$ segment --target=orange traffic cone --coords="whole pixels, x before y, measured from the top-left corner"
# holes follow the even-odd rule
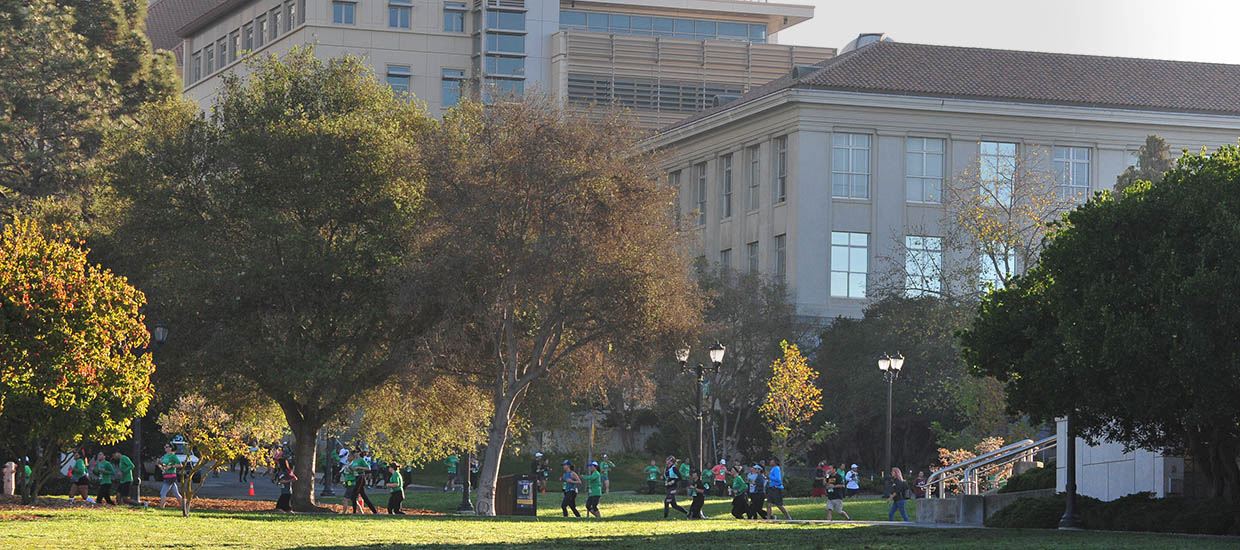
[[[252,481],[249,484],[248,496],[255,496],[255,494],[254,485]]]

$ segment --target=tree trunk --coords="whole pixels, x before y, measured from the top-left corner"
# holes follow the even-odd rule
[[[297,479],[293,484],[293,493],[291,503],[294,510],[299,511],[317,511],[318,507],[315,498],[315,463],[317,455],[317,435],[322,423],[308,420],[300,420],[289,423],[295,439],[294,446],[295,463],[293,469]]]
[[[501,461],[509,432],[512,413],[515,407],[515,394],[499,398],[488,433],[488,438],[481,470],[478,481],[478,491],[476,511],[479,516],[495,516],[495,497]]]

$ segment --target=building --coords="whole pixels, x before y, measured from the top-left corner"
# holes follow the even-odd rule
[[[914,254],[939,263],[978,261],[974,258],[946,257],[938,244],[947,229],[941,196],[944,182],[981,160],[1003,167],[1025,151],[1038,150],[1059,176],[1059,192],[1078,197],[1112,187],[1117,175],[1130,165],[1147,135],[1160,134],[1175,149],[1197,150],[1235,142],[1240,134],[1240,66],[909,44],[864,37],[814,68],[800,68],[731,102],[670,125],[649,140],[649,146],[672,152],[666,167],[670,184],[678,188],[682,227],[697,233],[700,256],[737,271],[760,271],[786,280],[799,314],[809,318],[859,317],[872,293],[882,258],[894,257],[901,270]],[[1108,500],[1140,490],[1163,496],[1182,492],[1185,461],[1144,451],[1126,453],[1116,444],[1089,446],[1077,440],[1080,493]],[[1064,484],[1065,445],[1059,445],[1060,490]],[[1060,422],[1060,442],[1067,436]]]
[[[395,89],[411,93],[437,113],[469,93],[500,94],[539,90],[578,108],[611,103],[631,110],[639,122],[652,129],[715,105],[718,97],[736,97],[801,65],[819,62],[834,55],[834,49],[778,45],[777,32],[813,17],[813,6],[741,0],[627,0],[623,2],[576,0],[216,0],[187,4],[185,0],[158,0],[152,7],[147,30],[160,48],[180,50],[185,95],[205,107],[213,100],[225,72],[245,71],[243,60],[253,54],[282,53],[298,45],[313,45],[321,58],[353,54],[367,59],[377,75]],[[177,46],[168,46],[169,27],[196,10],[196,15],[171,32],[181,39]]]

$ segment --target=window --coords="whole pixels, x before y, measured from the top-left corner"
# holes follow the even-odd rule
[[[525,76],[525,59],[520,57],[506,57],[502,56],[488,55],[486,58],[486,73],[490,75]]]
[[[355,19],[356,3],[349,1],[336,0],[332,2],[333,23],[351,25],[355,24]]]
[[[1010,280],[1012,276],[1016,274],[1016,254],[1014,249],[1000,245],[996,250],[982,250],[979,256],[980,265],[979,290],[984,292],[992,288],[1004,288],[1006,281]]]
[[[727,275],[732,269],[732,249],[725,249],[720,251],[720,266],[722,274]]]
[[[277,7],[269,12],[269,36],[271,40],[275,40],[280,34],[281,9]]]
[[[712,99],[722,94],[738,95],[744,92],[741,88],[730,84],[681,81],[667,79],[639,78],[571,72],[568,76],[568,102],[575,105],[588,106],[595,104],[611,104],[638,109],[688,113],[697,112],[712,106]]]
[[[515,31],[524,31],[526,27],[525,12],[493,11],[487,11],[487,29]]]
[[[787,136],[775,137],[774,144],[774,203],[780,203],[786,201],[787,163]]]
[[[682,204],[681,202],[682,192],[680,188],[681,176],[681,172],[678,170],[668,173],[668,184],[670,188],[676,191],[674,219],[676,229],[679,230],[681,226],[682,212]]]
[[[202,79],[202,58],[201,51],[196,51],[192,55],[189,73],[189,83],[194,83]]]
[[[751,211],[759,209],[760,193],[760,146],[756,145],[747,148],[748,166],[748,192],[747,209]]]
[[[241,43],[239,30],[233,30],[229,36],[229,61],[233,62],[237,60],[239,54]]]
[[[526,37],[519,35],[487,34],[487,50],[493,52],[516,53],[525,53],[524,43]]]
[[[242,29],[242,47],[245,52],[253,52],[255,47],[254,40],[254,28],[252,23],[246,23]]]
[[[261,47],[266,41],[269,32],[268,27],[267,17],[265,16],[260,16],[255,19],[255,31],[256,47]]]
[[[1057,192],[1060,199],[1071,200],[1080,200],[1089,196],[1090,190],[1090,167],[1091,149],[1083,147],[1055,147],[1053,151],[1053,161],[1057,182]]]
[[[228,39],[226,36],[219,38],[216,42],[217,64],[217,69],[223,69],[228,63],[229,56],[228,55]]]
[[[444,13],[443,32],[451,32],[460,33],[465,31],[464,26],[465,20],[466,6],[465,2],[450,1],[444,3]]]
[[[992,142],[984,141],[979,143],[979,165],[980,187],[979,191],[986,203],[993,205],[1010,206],[1012,201],[1016,168],[1016,143]]]
[[[778,280],[782,281],[786,281],[786,235],[783,234],[774,236],[774,249],[773,270],[775,275]]]
[[[766,25],[698,19],[655,17],[614,13],[589,12],[574,10],[560,10],[560,28],[604,33],[649,36],[663,36],[702,40],[713,40],[718,39],[762,43],[766,42]]]
[[[407,29],[411,28],[412,9],[412,0],[389,0],[388,11],[389,27]]]
[[[834,297],[862,298],[866,296],[868,265],[868,233],[838,232],[833,231],[831,235],[830,280],[830,295]]]
[[[408,93],[410,89],[411,77],[410,67],[403,65],[386,65],[386,82],[396,93]]]
[[[908,296],[913,297],[928,295],[938,295],[941,291],[942,255],[942,241],[941,237],[921,236],[905,236],[906,266],[906,292]]]
[[[869,198],[870,159],[871,135],[865,134],[835,133],[832,138],[832,197],[863,199]]]
[[[721,156],[721,179],[720,177],[721,191],[720,212],[721,218],[729,218],[732,214],[732,154]]]
[[[513,97],[522,95],[524,84],[522,80],[497,79],[487,79],[487,88],[493,97]]]
[[[458,69],[442,69],[441,76],[441,105],[446,108],[456,105],[460,101],[462,94],[462,88],[465,77],[465,71]]]
[[[211,45],[206,45],[204,49],[205,68],[203,76],[207,76],[213,73],[215,68],[214,61],[214,47]]]
[[[755,241],[747,244],[746,248],[748,263],[747,269],[749,273],[757,273],[759,270],[759,243]]]
[[[944,169],[944,159],[945,141],[941,139],[925,138],[906,138],[906,199],[910,202],[941,203],[941,197]]]
[[[694,168],[697,181],[695,199],[697,207],[698,218],[697,225],[705,225],[706,221],[706,200],[707,186],[706,163],[698,163]]]
[[[286,0],[284,5],[285,11],[284,32],[290,32],[297,22],[297,9],[295,0]]]

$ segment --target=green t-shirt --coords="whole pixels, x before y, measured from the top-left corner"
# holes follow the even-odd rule
[[[73,480],[77,480],[86,475],[87,468],[85,459],[79,458],[74,461],[71,469],[71,473]]]
[[[587,485],[588,491],[587,496],[602,496],[602,476],[600,472],[596,470],[596,471],[585,475],[584,479]]]
[[[447,474],[456,474],[458,470],[459,457],[455,455],[451,455],[444,460],[447,466]]]
[[[679,470],[680,477],[683,479],[688,479],[690,474],[690,466],[686,463],[681,463]]]
[[[24,482],[29,483],[32,481],[32,468],[28,464],[23,467]]]
[[[97,463],[94,467],[94,473],[99,479],[100,484],[112,484],[112,479],[116,472],[116,468],[110,461],[104,460],[103,462]]]
[[[392,473],[388,480],[389,483],[395,483],[396,486],[390,488],[392,494],[400,494],[403,498],[404,494],[404,487],[403,478],[399,471],[397,471]]]
[[[644,470],[646,474],[646,479],[649,481],[657,481],[659,474],[659,468],[652,465],[647,465]]]
[[[126,455],[121,455],[119,462],[119,483],[132,483],[133,477],[134,463]]]
[[[599,463],[599,470],[601,471],[602,475],[607,476],[609,473],[611,468],[615,467],[614,463],[605,460]]]
[[[352,470],[352,481],[356,482],[360,475],[370,470],[370,467],[364,458],[359,457],[350,462],[350,467]]]
[[[737,475],[732,478],[731,487],[733,491],[739,494],[743,494],[747,491],[748,485],[746,481],[743,476]]]
[[[357,478],[357,474],[353,471],[352,463],[346,463],[342,469],[341,476],[342,482],[345,486],[349,486],[353,485]]]

